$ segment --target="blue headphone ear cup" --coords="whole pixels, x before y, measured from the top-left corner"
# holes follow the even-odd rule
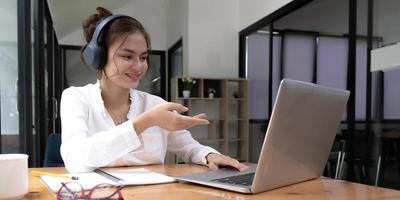
[[[102,57],[102,51],[100,47],[97,44],[90,42],[86,47],[83,52],[84,63],[85,62],[92,70],[97,70],[102,68],[102,66],[100,66]]]
[[[83,57],[85,64],[93,70],[97,70],[97,65],[95,64],[96,56],[95,54],[96,50],[96,45],[91,42],[85,47],[85,48],[83,52]]]

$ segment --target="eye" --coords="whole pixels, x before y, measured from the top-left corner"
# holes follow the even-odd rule
[[[132,56],[128,55],[121,55],[122,58],[128,60],[132,59]]]
[[[143,62],[147,60],[147,56],[143,56],[139,59]]]

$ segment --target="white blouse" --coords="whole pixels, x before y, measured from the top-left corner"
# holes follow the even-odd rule
[[[127,116],[129,120],[119,125],[115,125],[110,115],[105,108],[101,95],[100,84],[98,80],[96,84],[89,84],[83,87],[71,87],[63,91],[61,101],[62,142],[60,151],[66,168],[71,172],[84,172],[91,171],[99,167],[112,166],[124,166],[139,165],[158,164],[163,163],[167,150],[177,154],[184,162],[191,162],[199,164],[206,164],[205,156],[210,152],[219,153],[211,147],[204,146],[195,141],[188,130],[178,131],[171,133],[159,127],[154,126],[149,128],[140,134],[136,133],[133,126],[132,120],[142,113],[158,104],[166,102],[161,98],[141,91],[130,89],[131,106]]]

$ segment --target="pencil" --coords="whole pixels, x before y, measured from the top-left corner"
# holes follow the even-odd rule
[[[78,180],[79,178],[75,176],[69,176],[58,174],[46,172],[44,172],[32,170],[31,172],[30,170],[30,174],[34,176],[43,176],[41,175],[48,176],[62,178],[72,180]]]
[[[100,169],[95,169],[94,172],[111,180],[117,183],[123,183],[124,180],[112,175],[107,172]]]

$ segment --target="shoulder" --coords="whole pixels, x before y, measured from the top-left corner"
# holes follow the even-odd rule
[[[88,85],[80,87],[78,87],[72,86],[66,89],[62,92],[62,96],[61,99],[64,100],[69,100],[78,99],[82,100],[88,98],[92,98],[92,97],[95,92],[96,88],[96,84],[88,84]]]

